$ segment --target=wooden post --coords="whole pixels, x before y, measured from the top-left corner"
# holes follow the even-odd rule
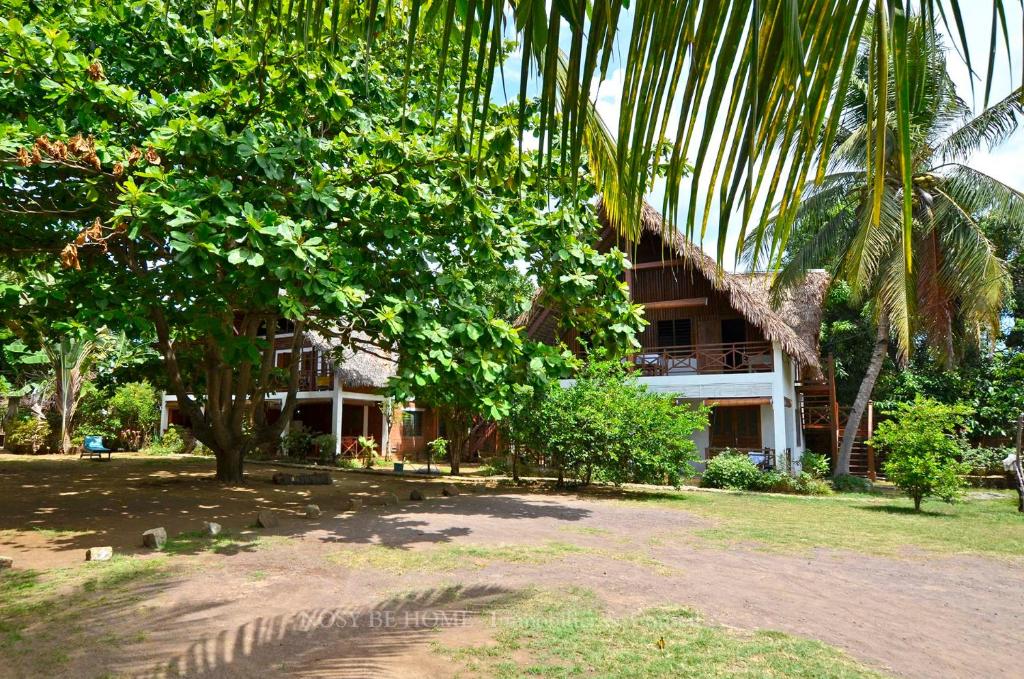
[[[832,469],[835,469],[838,461],[839,443],[839,435],[840,429],[838,404],[835,387],[835,360],[833,354],[829,354],[828,364],[829,370],[829,399],[831,427]]]
[[[1017,446],[1015,466],[1014,470],[1017,480],[1017,490],[1019,498],[1018,507],[1019,512],[1024,513],[1024,463],[1021,458],[1024,458],[1024,412],[1018,417]]]
[[[873,401],[869,401],[867,409],[867,441],[865,442],[867,446],[867,458],[868,476],[870,480],[875,481],[877,477],[875,466],[875,451],[873,446],[869,442],[873,432]]]

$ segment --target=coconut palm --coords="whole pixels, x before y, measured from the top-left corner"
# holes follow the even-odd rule
[[[911,135],[904,137],[894,114],[887,117],[883,136],[887,161],[879,170],[872,164],[875,116],[870,106],[872,41],[866,40],[843,101],[842,125],[821,155],[826,158],[821,183],[804,192],[791,222],[778,212],[769,223],[765,239],[780,239],[780,232],[791,228],[797,236],[785,257],[775,282],[777,291],[799,280],[809,268],[829,268],[836,278],[846,280],[859,300],[869,302],[873,310],[877,333],[871,359],[845,426],[836,473],[847,473],[854,438],[890,344],[895,346],[897,359],[905,359],[919,339],[942,360],[952,362],[966,342],[977,342],[985,329],[996,332],[1007,279],[1006,269],[978,222],[983,217],[996,215],[1016,229],[1024,229],[1024,195],[967,164],[976,150],[997,145],[1015,131],[1024,109],[1024,90],[1020,89],[977,116],[957,93],[946,68],[946,50],[927,22],[916,20],[909,23],[906,44],[907,113]],[[771,248],[748,242],[745,256],[754,263]],[[911,190],[905,193],[901,164],[904,157],[910,158]],[[887,107],[895,111],[901,96],[892,86]],[[912,207],[909,223],[903,209],[906,196]],[[889,79],[894,82],[897,65],[890,60]]]
[[[539,84],[540,142],[543,158],[558,152],[563,172],[578,166],[593,83],[604,79],[612,62],[622,66],[623,84],[616,139],[614,173],[598,172],[599,186],[614,222],[627,231],[638,232],[641,209],[661,153],[661,137],[672,138],[664,213],[671,218],[682,208],[688,230],[705,225],[716,204],[723,227],[719,231],[720,254],[731,229],[727,228],[734,205],[743,205],[741,243],[751,234],[759,241],[767,228],[766,216],[777,198],[802,195],[822,137],[835,138],[843,110],[833,92],[846,90],[854,74],[859,40],[869,26],[874,87],[867,89],[869,103],[888,100],[888,57],[896,64],[892,92],[899,92],[893,106],[868,106],[878,123],[873,166],[879,176],[891,160],[881,139],[891,125],[905,138],[910,134],[906,46],[907,22],[916,14],[931,27],[945,26],[973,72],[962,9],[978,13],[980,3],[958,0],[604,0],[271,0],[213,0],[225,29],[289,31],[312,49],[333,50],[344,32],[362,34],[368,43],[389,26],[400,26],[408,33],[407,67],[415,64],[417,40],[429,40],[442,45],[441,70],[457,68],[461,84],[455,119],[470,128],[470,140],[487,125],[487,100],[501,67],[501,43],[513,38],[522,56],[519,97],[525,105],[531,74]],[[988,100],[998,42],[1015,51],[1005,11],[1011,0],[993,0],[980,10],[991,12],[991,46],[984,94]],[[708,180],[713,189],[702,211],[695,191],[683,205],[680,186],[689,162],[693,168],[692,186]],[[568,46],[566,70],[561,74],[556,56],[560,46]],[[907,188],[913,179],[907,162],[901,162],[901,179]],[[787,156],[771,153],[776,142],[792,150]],[[791,218],[797,202],[781,204]],[[776,251],[784,249],[785,240],[771,242]],[[909,201],[903,207],[906,216],[913,209]],[[523,117],[534,110],[522,105]]]

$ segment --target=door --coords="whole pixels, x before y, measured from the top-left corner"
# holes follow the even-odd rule
[[[712,414],[711,421],[710,444],[712,448],[733,448],[743,451],[759,450],[763,447],[761,431],[760,405],[745,406],[715,407]]]
[[[723,363],[727,370],[738,370],[744,367],[745,355],[742,350],[732,345],[746,342],[746,321],[742,319],[723,319],[721,323],[723,350]]]

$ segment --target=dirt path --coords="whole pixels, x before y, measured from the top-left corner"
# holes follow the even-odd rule
[[[212,519],[238,531],[246,531],[258,507],[273,506],[292,513],[311,500],[326,510],[321,520],[286,516],[269,547],[178,557],[182,566],[170,579],[141,585],[133,594],[111,603],[89,631],[98,639],[119,639],[70,656],[67,676],[238,677],[262,676],[399,677],[448,677],[453,667],[430,648],[433,641],[488,640],[487,606],[533,587],[579,586],[597,591],[613,613],[624,614],[652,606],[681,605],[702,611],[710,620],[741,628],[770,628],[822,640],[885,672],[914,677],[1012,677],[1024,661],[1023,571],[1012,563],[982,558],[884,558],[822,550],[804,555],[770,553],[741,546],[711,547],[693,534],[711,523],[681,510],[589,498],[483,490],[440,499],[437,485],[350,474],[330,488],[284,489],[268,484],[269,468],[254,469],[249,487],[221,493],[202,477],[207,467],[194,464],[172,473],[163,465],[132,461],[82,468],[64,461],[51,463],[44,479],[0,458],[0,553],[13,553],[19,566],[43,568],[77,562],[89,544],[110,544],[131,551],[143,529],[163,524],[171,535]],[[336,557],[377,545],[394,548],[386,553],[410,556],[428,549],[509,545],[540,549],[556,545],[566,553],[514,563],[470,556],[459,566],[407,570],[385,563],[356,565]],[[352,514],[338,511],[348,497],[359,496],[368,506],[392,491],[404,498],[413,485],[427,489],[427,502],[367,507]],[[89,532],[53,535],[30,527]],[[431,629],[438,619],[452,624],[447,630]]]

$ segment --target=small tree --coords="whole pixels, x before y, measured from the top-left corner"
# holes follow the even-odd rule
[[[431,470],[431,461],[436,458],[441,458],[442,460],[447,453],[448,443],[445,438],[438,437],[427,444],[427,473],[429,474]]]
[[[964,485],[963,476],[969,472],[969,466],[959,461],[965,447],[962,434],[964,425],[970,414],[970,409],[962,405],[946,405],[931,399],[917,397],[914,402],[897,404],[889,413],[894,418],[880,422],[869,443],[887,455],[883,468],[887,478],[904,491],[914,502],[915,511],[919,511],[923,498],[934,496],[951,503],[958,499]]]
[[[696,459],[696,446],[691,437],[693,433],[708,426],[708,409],[676,404],[675,395],[650,392],[629,373],[621,362],[613,360],[594,360],[585,365],[577,375],[574,384],[564,388],[554,383],[546,393],[528,397],[530,403],[514,410],[517,422],[508,428],[516,442],[548,454],[559,471],[559,484],[567,475],[585,485],[595,478],[620,483],[626,482],[678,484],[682,474],[692,472],[688,464]]]
[[[130,448],[138,450],[149,441],[153,431],[159,421],[158,397],[155,388],[147,381],[126,384],[119,387],[115,392],[109,403],[111,413],[118,422],[119,436]]]
[[[358,439],[358,443],[360,450],[360,455],[364,461],[364,465],[366,469],[372,469],[374,458],[378,448],[376,440],[371,437],[360,436]]]

